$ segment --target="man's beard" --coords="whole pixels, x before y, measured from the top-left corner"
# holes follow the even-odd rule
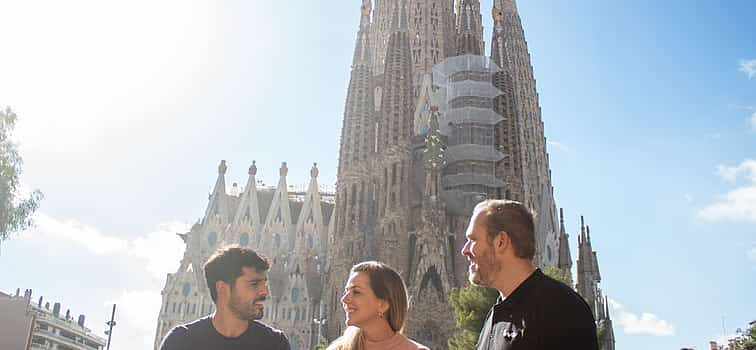
[[[245,303],[238,299],[237,295],[232,290],[231,297],[229,303],[229,308],[232,313],[239,319],[244,320],[257,320],[262,318],[264,314],[264,308],[259,308],[255,305],[251,303]],[[264,296],[253,301],[253,303],[259,301],[263,301],[266,299]]]
[[[495,273],[501,270],[501,266],[497,266],[493,252],[490,250],[485,255],[478,256],[475,260],[477,267],[476,271],[469,271],[468,278],[471,283],[478,286],[491,286],[493,277],[494,277]],[[490,249],[493,249],[492,245]]]

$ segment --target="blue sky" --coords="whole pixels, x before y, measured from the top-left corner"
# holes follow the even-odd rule
[[[46,194],[35,228],[2,245],[0,257],[0,291],[33,288],[36,294],[61,302],[75,313],[87,313],[90,327],[100,334],[112,302],[121,304],[113,349],[150,348],[165,273],[177,268],[182,247],[172,233],[185,229],[201,216],[221,158],[229,161],[228,181],[246,182],[246,168],[256,159],[264,183],[276,184],[279,162],[289,162],[289,184],[305,185],[312,162],[319,162],[321,184],[334,184],[342,113],[359,14],[359,0],[339,5],[307,1],[152,2],[141,0],[120,3],[85,0],[33,3],[1,0],[0,106],[11,106],[19,115],[16,137],[25,160],[24,183]],[[679,1],[558,1],[534,0],[518,2],[537,80],[558,204],[565,208],[574,257],[580,214],[585,215],[601,265],[604,291],[612,298],[618,349],[705,348],[708,341],[731,333],[755,319],[756,271],[756,91],[756,3],[745,1],[695,3]],[[490,1],[481,2],[486,33],[490,33]]]

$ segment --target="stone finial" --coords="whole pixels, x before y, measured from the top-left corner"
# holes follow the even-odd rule
[[[286,162],[282,162],[280,169],[280,176],[282,177],[286,177],[288,173],[288,169],[287,164]]]
[[[317,163],[315,162],[314,162],[310,172],[311,178],[317,178],[319,174],[319,171],[317,167]]]
[[[224,175],[226,175],[225,174],[227,170],[226,160],[221,160],[221,161],[218,168],[219,174]]]
[[[256,162],[257,161],[253,160],[252,164],[249,169],[248,174],[252,176],[255,176],[257,172]]]

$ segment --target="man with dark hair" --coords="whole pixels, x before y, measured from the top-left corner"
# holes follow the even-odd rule
[[[478,340],[478,350],[562,349],[598,350],[598,345],[594,317],[587,303],[570,287],[545,275],[532,264],[535,253],[535,237],[533,217],[529,210],[519,202],[507,200],[487,200],[476,205],[466,232],[467,240],[461,252],[469,261],[469,278],[471,283],[494,288],[499,291],[500,296],[489,312]]]
[[[171,330],[165,338],[160,348],[162,350],[206,350],[213,349],[222,350],[255,349],[290,350],[289,342],[282,332],[257,321],[263,317],[263,303],[269,294],[266,273],[270,266],[267,260],[250,249],[237,246],[230,246],[218,250],[209,259],[204,266],[206,281],[216,308],[214,313],[191,323],[179,326]]]

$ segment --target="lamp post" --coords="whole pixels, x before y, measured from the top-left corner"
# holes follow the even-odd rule
[[[325,324],[326,324],[327,320],[324,315],[325,311],[324,309],[325,307],[324,303],[321,301],[319,309],[319,318],[315,318],[313,319],[313,323],[317,324],[318,328],[317,329],[317,337],[316,341],[315,348],[319,345],[322,337],[322,329]]]
[[[110,321],[106,322],[106,325],[110,326],[109,327],[109,329],[104,333],[108,335],[107,345],[106,350],[109,350],[111,341],[112,334],[112,330],[116,323],[114,320],[114,317],[116,308],[116,304],[114,304],[113,307]]]

